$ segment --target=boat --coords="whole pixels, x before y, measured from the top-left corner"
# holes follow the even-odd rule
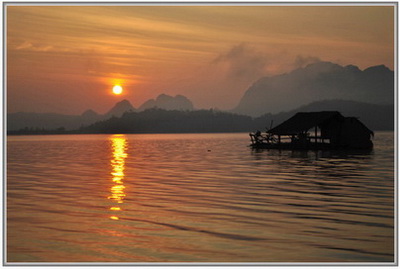
[[[250,147],[258,149],[282,149],[305,150],[319,150],[342,149],[373,149],[373,144],[372,139],[374,135],[373,131],[367,128],[360,120],[355,117],[345,117],[337,111],[322,111],[318,112],[299,112],[281,124],[273,128],[268,129],[264,134],[259,131],[253,133],[249,133],[251,141]]]

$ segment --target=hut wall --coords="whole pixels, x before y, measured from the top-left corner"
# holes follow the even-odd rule
[[[370,132],[361,122],[354,118],[346,118],[342,124],[342,127],[340,131],[340,138],[338,142],[339,146],[343,147],[356,148],[368,148],[372,147],[371,136]]]
[[[330,142],[333,147],[348,148],[368,148],[372,147],[371,137],[371,133],[369,129],[364,126],[357,118],[346,118],[331,120],[322,124],[321,125],[321,135],[325,138],[329,138]]]
[[[320,125],[321,132],[321,136],[324,138],[330,139],[330,143],[333,145],[336,145],[340,143],[341,135],[342,131],[341,131],[343,123],[343,119],[335,119],[325,122]]]

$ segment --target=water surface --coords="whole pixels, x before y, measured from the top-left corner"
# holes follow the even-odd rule
[[[377,132],[374,141],[375,146],[372,152],[309,152],[267,150],[255,151],[246,146],[250,143],[247,134],[181,134],[12,136],[7,138],[7,262],[293,262],[394,262],[394,153],[393,132]]]

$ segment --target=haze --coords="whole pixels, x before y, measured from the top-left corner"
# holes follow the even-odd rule
[[[196,108],[209,108],[230,109],[237,105],[240,99],[251,84],[263,76],[280,74],[316,61],[329,61],[344,65],[352,64],[363,68],[383,64],[393,70],[394,64],[394,6],[183,6],[25,6],[14,3],[6,6],[7,76],[7,112],[53,112],[69,114],[79,114],[89,108],[103,113],[119,100],[127,99],[136,107],[162,93],[173,95],[180,94],[189,98]],[[112,87],[117,84],[124,88],[123,94],[117,96],[112,94]]]

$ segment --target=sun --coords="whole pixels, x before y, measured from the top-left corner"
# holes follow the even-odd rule
[[[115,85],[112,90],[115,95],[119,95],[123,92],[123,88],[119,85]]]

